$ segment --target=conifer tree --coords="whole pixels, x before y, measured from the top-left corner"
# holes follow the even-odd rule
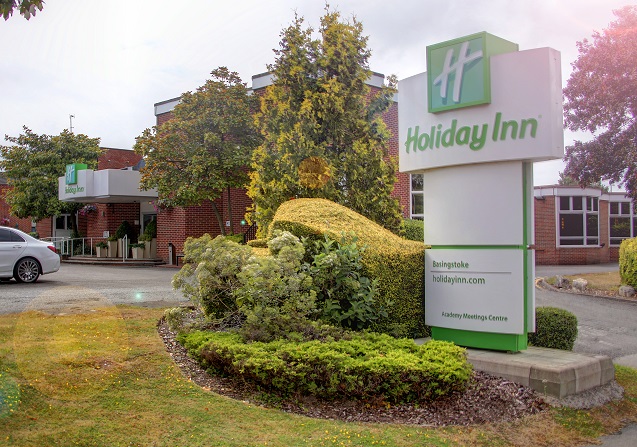
[[[389,133],[380,115],[390,106],[397,79],[392,76],[378,94],[372,96],[366,83],[373,74],[368,67],[369,52],[361,23],[354,18],[350,21],[343,21],[338,13],[327,10],[321,21],[318,38],[312,38],[313,28],[305,27],[303,18],[296,16],[294,22],[281,33],[280,49],[275,50],[275,63],[268,67],[273,76],[273,85],[269,86],[261,100],[261,109],[256,118],[265,141],[253,153],[251,179],[248,194],[254,202],[252,211],[261,235],[265,233],[279,205],[286,200],[301,197],[322,197],[347,206],[395,232],[400,232],[402,223],[399,203],[391,194],[396,177],[396,162],[387,156]]]

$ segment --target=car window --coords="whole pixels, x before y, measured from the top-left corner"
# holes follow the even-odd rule
[[[20,235],[16,233],[12,232],[10,232],[11,236],[11,242],[25,242],[25,239]]]
[[[7,229],[0,228],[0,242],[25,242],[23,238],[19,235]]]
[[[11,232],[8,230],[0,228],[0,242],[11,242]]]

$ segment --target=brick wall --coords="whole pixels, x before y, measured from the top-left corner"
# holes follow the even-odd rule
[[[106,151],[98,158],[98,170],[109,169],[119,169],[134,166],[143,158],[132,150],[108,148],[102,148]]]

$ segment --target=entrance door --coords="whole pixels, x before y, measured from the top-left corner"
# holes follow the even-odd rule
[[[70,238],[72,230],[71,221],[72,216],[69,214],[62,214],[54,217],[55,221],[54,233],[53,235],[56,240],[60,238]]]

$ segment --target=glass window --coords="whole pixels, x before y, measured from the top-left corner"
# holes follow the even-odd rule
[[[8,230],[0,228],[0,242],[11,242],[11,232]]]
[[[618,201],[614,202],[610,202],[609,211],[609,228],[610,244],[616,246],[621,244],[622,240],[633,237],[637,237],[637,216],[634,215],[634,211],[630,201]]]
[[[558,237],[560,246],[599,246],[599,202],[597,197],[573,196],[560,197],[559,204],[559,220]]]
[[[410,216],[412,219],[416,219],[423,220],[424,216],[424,181],[423,174],[411,174],[411,211]]]

